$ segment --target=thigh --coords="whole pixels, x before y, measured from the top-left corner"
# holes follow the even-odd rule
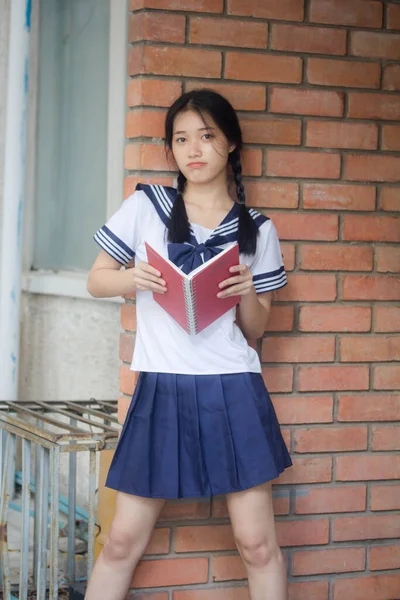
[[[255,544],[264,543],[271,547],[277,545],[277,540],[272,498],[272,487],[271,482],[239,492],[232,493],[227,495],[227,502],[229,514],[235,538],[237,542],[251,545]]]
[[[109,534],[109,540],[126,545],[123,543],[129,544],[134,543],[137,549],[144,551],[152,533],[154,527],[165,502],[165,500],[161,499],[146,498],[118,492],[116,500],[116,508]]]

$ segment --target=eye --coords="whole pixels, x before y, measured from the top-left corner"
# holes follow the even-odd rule
[[[184,137],[179,137],[175,139],[175,142],[178,143],[182,143],[186,140],[185,139]]]
[[[205,140],[210,140],[214,138],[215,137],[211,134],[207,133],[208,134],[204,134],[203,138],[207,139]]]

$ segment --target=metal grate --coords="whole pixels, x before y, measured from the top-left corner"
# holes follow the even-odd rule
[[[0,562],[4,600],[12,600],[16,591],[20,600],[27,600],[29,593],[36,589],[36,600],[57,600],[59,587],[59,548],[60,526],[59,516],[60,496],[60,457],[62,453],[69,453],[68,479],[68,499],[61,499],[67,507],[68,530],[66,585],[76,584],[75,569],[75,524],[76,516],[77,452],[89,452],[87,530],[87,578],[93,569],[95,521],[95,496],[97,480],[97,468],[96,453],[101,450],[115,448],[118,436],[117,401],[99,401],[92,399],[88,401],[10,402],[0,402],[1,497],[0,502]],[[21,529],[19,555],[19,582],[12,581],[10,570],[10,551],[8,543],[7,528],[10,505],[15,491],[17,447],[20,451],[22,466],[20,478],[21,490]],[[33,502],[33,567],[30,569],[31,502]]]

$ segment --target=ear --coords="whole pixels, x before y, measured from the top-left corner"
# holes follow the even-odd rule
[[[230,145],[229,148],[229,153],[232,153],[236,148],[236,146],[234,145]]]

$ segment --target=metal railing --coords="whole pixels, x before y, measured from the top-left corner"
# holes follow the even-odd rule
[[[89,453],[88,478],[87,545],[87,579],[92,571],[94,558],[95,500],[97,478],[97,451],[115,448],[118,434],[117,401],[91,401],[17,402],[0,402],[0,463],[2,467],[0,509],[0,567],[4,600],[12,600],[16,591],[20,600],[27,600],[28,594],[35,589],[37,600],[57,600],[60,583],[59,570],[60,508],[60,458],[63,453],[69,453],[68,466],[68,499],[62,497],[62,505],[67,513],[67,574],[61,584],[71,585],[75,583],[75,540],[77,473],[77,453],[85,451]],[[9,511],[14,496],[17,453],[18,448],[22,467],[19,475],[21,488],[21,507],[19,561],[19,581],[13,581],[10,569],[10,553],[7,531]],[[30,536],[33,533],[33,549],[30,548]],[[31,520],[33,514],[33,532]]]

